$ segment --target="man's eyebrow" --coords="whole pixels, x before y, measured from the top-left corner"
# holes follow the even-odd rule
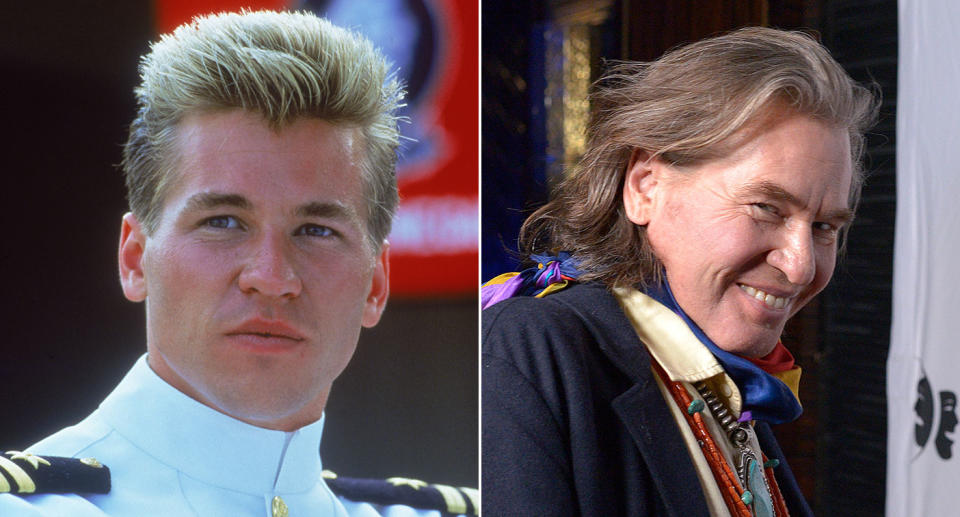
[[[300,206],[295,210],[295,214],[300,217],[309,217],[324,218],[343,219],[347,220],[360,218],[353,208],[342,203],[336,202],[311,202]]]
[[[738,190],[739,194],[744,197],[757,196],[782,202],[790,205],[799,206],[804,205],[797,197],[780,186],[774,183],[766,181],[760,182],[747,184]],[[831,221],[839,221],[842,225],[852,221],[854,215],[852,210],[848,208],[842,208],[840,209],[832,210],[822,214],[818,217]]]
[[[254,206],[247,198],[239,194],[234,194],[211,192],[203,192],[191,196],[187,201],[185,211],[203,211],[223,207],[232,207],[250,211]]]

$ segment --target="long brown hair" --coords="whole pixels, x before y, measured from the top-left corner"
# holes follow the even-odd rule
[[[848,130],[854,175],[849,200],[851,209],[857,206],[863,180],[862,159],[865,131],[875,123],[879,102],[877,94],[853,81],[823,46],[807,34],[764,28],[747,28],[677,48],[651,63],[624,62],[615,65],[598,81],[590,98],[593,114],[588,131],[587,149],[577,166],[558,184],[551,200],[526,219],[520,232],[520,249],[523,254],[569,252],[578,260],[582,281],[599,280],[610,286],[642,284],[656,281],[662,269],[646,237],[645,227],[634,225],[625,214],[622,197],[624,178],[633,151],[640,150],[677,166],[692,166],[729,154],[733,134],[781,107]]]

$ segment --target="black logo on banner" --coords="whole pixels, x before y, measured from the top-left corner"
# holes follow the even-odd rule
[[[956,411],[956,395],[954,391],[939,391],[939,424],[934,442],[937,453],[942,459],[950,459],[952,455],[952,447],[954,442],[951,438],[958,423]],[[914,409],[919,420],[915,425],[914,437],[918,446],[923,450],[927,443],[933,430],[934,418],[937,407],[931,384],[924,373],[917,385],[917,397]]]

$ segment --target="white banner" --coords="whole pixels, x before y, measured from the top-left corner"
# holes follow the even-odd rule
[[[960,229],[960,4],[953,0],[900,0],[897,112],[897,202],[891,344],[888,365],[888,441],[886,514],[890,516],[960,516],[960,447],[954,444],[957,422],[956,398],[960,390]]]

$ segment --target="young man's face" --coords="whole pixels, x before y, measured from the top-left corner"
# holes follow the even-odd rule
[[[303,118],[278,131],[271,130],[259,115],[239,110],[192,114],[178,125],[175,171],[156,231],[148,237],[132,215],[125,216],[120,249],[121,274],[125,295],[135,301],[146,299],[148,362],[157,374],[179,390],[210,407],[256,426],[286,430],[296,429],[319,418],[332,382],[343,371],[355,350],[361,326],[376,325],[387,297],[387,248],[373,252],[367,240],[366,207],[360,169],[363,147],[359,130]]]

